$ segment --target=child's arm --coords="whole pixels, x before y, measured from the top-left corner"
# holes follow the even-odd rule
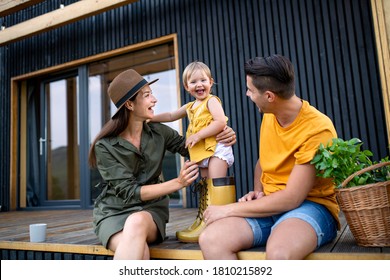
[[[155,115],[150,121],[153,122],[170,122],[175,121],[179,119],[183,118],[187,115],[186,112],[186,105],[183,105],[182,107],[177,110],[173,112],[168,112]]]
[[[224,129],[226,125],[226,117],[223,108],[221,104],[217,98],[211,97],[208,102],[208,108],[213,117],[213,121],[205,128],[204,128],[197,133],[192,135],[187,139],[186,144],[187,147],[191,147],[193,146],[202,139],[212,136],[216,135]]]

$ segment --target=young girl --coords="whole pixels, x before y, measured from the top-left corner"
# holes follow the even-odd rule
[[[189,150],[190,160],[198,164],[202,178],[199,189],[200,197],[198,216],[193,224],[185,230],[177,232],[176,237],[183,242],[197,242],[199,236],[205,225],[203,218],[203,212],[208,205],[233,203],[236,199],[234,181],[230,178],[226,178],[228,168],[233,164],[234,158],[231,145],[230,147],[216,141],[216,135],[225,128],[227,120],[220,99],[216,96],[212,95],[212,87],[214,83],[209,67],[201,62],[196,61],[189,64],[185,69],[183,73],[183,81],[184,87],[196,100],[184,105],[176,111],[155,115],[151,121],[156,122],[171,122],[188,116],[189,124],[186,134],[186,146]],[[213,178],[226,179],[218,182],[212,180]],[[218,184],[218,188],[214,187]]]
[[[187,116],[189,120],[189,125],[186,134],[186,146],[189,150],[190,156],[190,160],[198,163],[202,177],[213,178],[225,177],[228,169],[234,162],[234,158],[231,146],[226,146],[221,143],[217,143],[215,136],[223,130],[226,125],[227,120],[220,99],[216,96],[212,95],[212,87],[214,83],[209,67],[201,62],[196,61],[189,64],[185,69],[183,73],[183,81],[184,87],[196,100],[184,105],[176,111],[159,114],[155,115],[151,121],[156,122],[172,122]]]

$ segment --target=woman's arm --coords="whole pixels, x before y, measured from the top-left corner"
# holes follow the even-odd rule
[[[168,181],[159,184],[147,185],[142,186],[140,193],[141,200],[145,201],[157,198],[174,192],[188,186],[194,182],[198,176],[199,172],[198,165],[194,162],[186,161],[183,166],[180,172],[178,177]]]
[[[169,194],[189,185],[197,179],[198,175],[199,169],[196,163],[188,161],[183,165],[178,177],[169,181],[160,184],[139,185],[137,178],[133,174],[134,170],[126,164],[121,161],[120,157],[115,157],[113,153],[116,153],[110,144],[99,143],[95,146],[98,162],[98,169],[104,181],[108,182],[115,191],[115,195],[123,199],[124,203],[129,204],[135,201],[145,201],[157,198]],[[137,157],[128,159],[136,165]]]

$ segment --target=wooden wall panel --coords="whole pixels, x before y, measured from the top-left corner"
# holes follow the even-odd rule
[[[194,60],[202,60],[210,66],[216,82],[214,91],[222,100],[230,125],[237,131],[238,142],[234,147],[235,163],[230,172],[236,179],[238,197],[252,188],[253,167],[258,157],[258,138],[261,116],[256,108],[245,94],[246,89],[243,65],[246,60],[255,56],[265,56],[275,53],[280,53],[290,58],[294,62],[297,78],[297,94],[331,117],[341,138],[360,137],[365,143],[364,147],[372,150],[377,160],[387,155],[389,140],[387,136],[371,9],[370,0],[214,0],[140,0],[130,5],[124,6],[0,48],[1,65],[0,70],[1,85],[0,92],[0,116],[4,125],[0,127],[0,147],[1,173],[0,184],[3,206],[6,200],[9,183],[9,139],[4,135],[9,135],[10,77],[34,71],[174,33],[178,36],[180,75],[186,65]],[[4,18],[10,23],[30,18],[52,8],[49,0]],[[181,86],[181,99],[185,102],[192,100]],[[191,198],[188,205],[195,206],[196,200]],[[67,0],[65,5],[76,1]],[[188,124],[184,121],[184,130]]]

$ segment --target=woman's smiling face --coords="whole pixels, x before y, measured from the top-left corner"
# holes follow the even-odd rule
[[[154,112],[153,107],[156,105],[157,101],[149,85],[147,85],[143,88],[142,88],[140,92],[138,93],[134,101],[135,102],[129,101],[133,103],[132,110],[134,115],[138,116],[140,118],[146,119],[150,119],[154,117]]]

